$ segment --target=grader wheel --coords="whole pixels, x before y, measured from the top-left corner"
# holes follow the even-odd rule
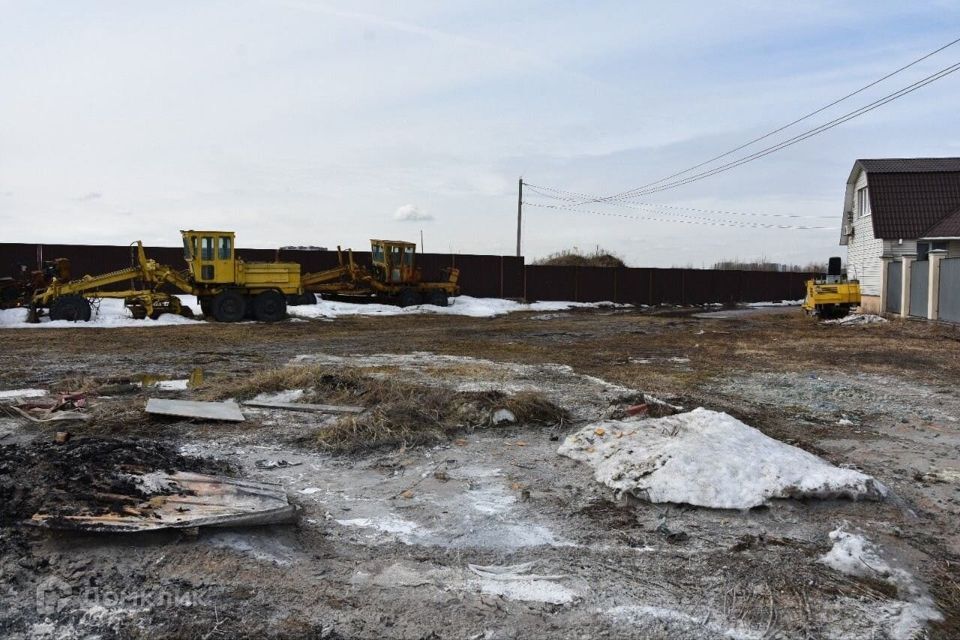
[[[215,296],[212,301],[211,308],[212,314],[216,321],[221,322],[237,322],[244,319],[246,311],[246,301],[243,295],[235,291],[228,290],[221,292]]]
[[[55,299],[51,304],[49,313],[51,320],[67,320],[72,322],[81,321],[89,321],[91,317],[91,307],[89,301],[84,297],[77,295],[66,295]]]
[[[255,319],[262,322],[273,322],[281,320],[286,317],[287,309],[287,303],[285,297],[280,293],[276,291],[266,291],[257,295],[253,301],[253,310]]]
[[[400,307],[406,307],[418,305],[422,303],[422,299],[420,293],[414,289],[409,289],[409,288],[401,291],[398,297],[397,302]]]
[[[426,304],[441,307],[447,307],[449,303],[447,292],[438,289],[432,291],[427,295]]]

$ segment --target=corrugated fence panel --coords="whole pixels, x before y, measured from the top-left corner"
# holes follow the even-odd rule
[[[887,276],[887,283],[886,312],[895,314],[899,314],[901,310],[902,272],[902,262],[889,262],[887,266],[888,271]]]
[[[576,301],[585,302],[593,302],[614,301],[616,290],[616,280],[617,270],[612,268],[596,267],[575,267],[576,289]]]
[[[950,258],[941,260],[941,266],[939,286],[939,319],[960,324],[960,258]]]
[[[723,271],[688,269],[565,267],[525,265],[523,257],[484,255],[418,254],[418,260],[426,280],[443,279],[443,269],[454,266],[461,270],[460,285],[464,294],[480,297],[526,298],[532,300],[612,301],[635,304],[700,304],[713,302],[760,301],[802,298],[808,274],[776,272]],[[73,275],[99,274],[125,268],[131,264],[131,248],[122,246],[59,245],[41,245],[22,243],[0,243],[0,275],[13,274],[20,263],[36,269],[38,254],[45,260],[62,257],[71,259]],[[238,255],[246,261],[283,261],[300,263],[304,273],[323,271],[339,265],[337,251],[282,250],[238,248]],[[147,255],[161,263],[180,268],[186,267],[180,247],[146,247]],[[352,254],[357,264],[370,266],[370,254],[366,251],[357,251]]]
[[[523,257],[507,256],[503,256],[503,271],[502,275],[503,287],[503,297],[510,298],[524,298],[525,265]]]
[[[916,261],[911,265],[910,274],[910,296],[908,313],[910,316],[926,318],[928,314],[928,294],[929,272],[929,261]]]
[[[616,278],[617,290],[614,302],[632,304],[653,304],[652,289],[652,275],[654,270],[649,268],[616,268]]]
[[[654,300],[654,304],[662,303],[675,304],[682,304],[682,270],[676,269],[652,269],[653,275],[652,299]]]
[[[526,267],[526,298],[531,301],[538,300],[575,300],[577,295],[576,286],[576,267],[562,266],[536,266],[532,265]]]

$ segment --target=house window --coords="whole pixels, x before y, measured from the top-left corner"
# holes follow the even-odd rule
[[[947,250],[948,246],[947,241],[934,241],[930,242],[917,242],[917,261],[923,261],[928,260],[928,253],[932,250]]]
[[[871,214],[868,192],[868,187],[864,187],[856,191],[857,200],[856,203],[858,217],[866,216]]]

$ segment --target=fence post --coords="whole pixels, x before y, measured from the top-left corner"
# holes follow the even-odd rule
[[[939,320],[939,301],[940,279],[941,261],[947,254],[946,250],[932,250],[928,252],[929,267],[928,288],[927,311],[927,318],[930,320]]]
[[[500,276],[499,297],[502,298],[504,297],[504,258],[501,254],[500,259]]]
[[[889,266],[892,260],[891,256],[881,256],[881,275],[880,298],[880,307],[878,311],[879,316],[886,313],[888,297],[889,297],[888,288],[888,278]]]
[[[909,255],[903,255],[901,269],[901,297],[900,318],[906,318],[909,316],[911,280],[912,272],[912,267],[915,256]]]

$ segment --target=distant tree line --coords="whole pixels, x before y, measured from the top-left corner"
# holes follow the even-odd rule
[[[788,264],[772,262],[763,257],[748,261],[742,261],[738,259],[720,261],[713,264],[712,268],[718,270],[774,271],[781,272],[803,272],[826,273],[828,265],[824,262],[810,262],[803,265],[797,264]]]

